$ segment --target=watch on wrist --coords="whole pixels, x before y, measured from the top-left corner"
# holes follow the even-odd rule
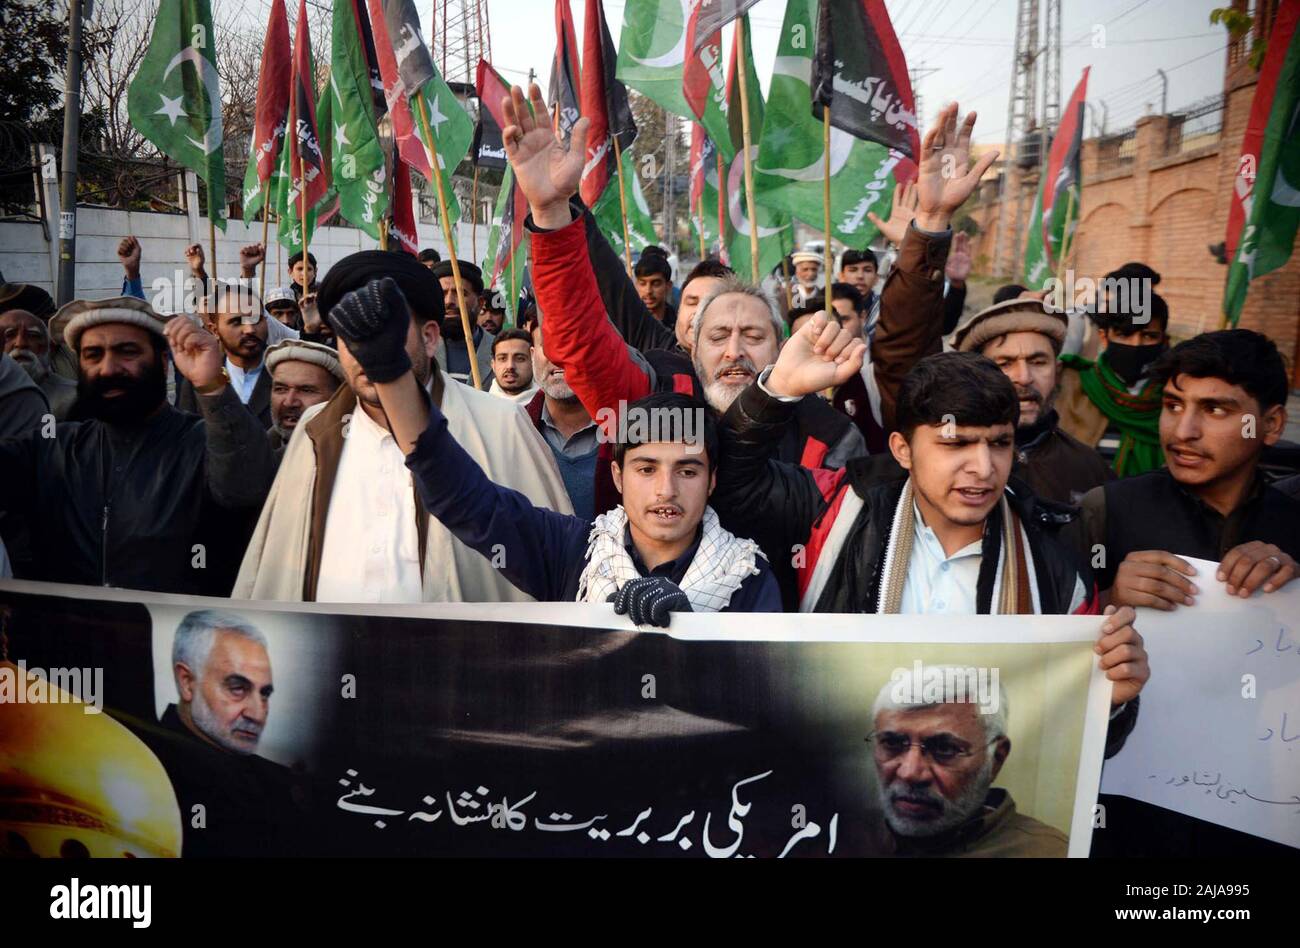
[[[201,387],[195,386],[195,392],[200,395],[211,395],[218,392],[230,383],[230,376],[224,364],[220,370],[220,374],[219,379],[208,385]]]

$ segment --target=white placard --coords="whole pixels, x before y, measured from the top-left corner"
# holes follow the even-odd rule
[[[1168,612],[1140,608],[1136,626],[1145,639],[1152,675],[1142,694],[1139,722],[1120,754],[1105,763],[1102,785],[1104,793],[1120,794],[1244,832],[1300,848],[1300,580],[1270,594],[1258,592],[1248,599],[1230,597],[1215,576],[1218,564],[1189,558],[1198,573],[1193,579],[1200,591],[1195,605]]]

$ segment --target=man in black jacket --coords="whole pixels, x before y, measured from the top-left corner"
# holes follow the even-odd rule
[[[724,524],[744,524],[778,571],[793,569],[800,611],[934,614],[1097,614],[1098,602],[1089,573],[1053,534],[1072,511],[1042,502],[1009,478],[1018,399],[1010,382],[989,360],[972,353],[942,353],[922,359],[903,382],[898,403],[898,430],[890,434],[891,470],[882,457],[854,461],[842,472],[810,472],[770,459],[770,449],[799,399],[841,382],[859,369],[866,345],[820,314],[787,343],[779,359],[734,404],[724,419],[730,430],[714,498]],[[1134,725],[1135,700],[1150,672],[1130,607],[1108,607],[1097,648],[1118,708],[1111,734],[1114,750]]]
[[[1015,435],[1015,466],[1013,470],[1040,498],[1076,505],[1084,494],[1114,478],[1114,473],[1095,450],[1061,430],[1053,404],[1057,388],[1059,355],[1069,326],[1065,314],[1050,309],[1037,298],[1018,298],[996,304],[980,312],[957,331],[954,341],[956,350],[977,352],[992,360],[1014,384],[1019,401],[1019,418]]]
[[[1178,345],[1154,364],[1153,384],[1164,384],[1158,432],[1168,467],[1108,483],[1084,496],[1081,519],[1070,530],[1080,552],[1098,564],[1097,576],[1112,603],[1171,611],[1194,606],[1203,586],[1223,582],[1229,595],[1246,598],[1261,590],[1267,595],[1295,580],[1300,552],[1300,502],[1265,482],[1258,466],[1262,451],[1280,439],[1286,423],[1287,371],[1275,344],[1260,333],[1239,329],[1202,334]],[[1145,856],[1276,856],[1295,852],[1279,844],[1123,797],[1105,797],[1110,832],[1097,836],[1097,850],[1106,855]],[[1219,562],[1214,574],[1199,573],[1184,557]]]
[[[141,299],[125,297],[95,301],[75,301],[60,309],[54,324],[81,361],[78,410],[84,420],[60,423],[51,439],[38,431],[0,442],[0,505],[30,521],[33,551],[32,579],[213,595],[228,595],[243,547],[239,537],[246,516],[248,530],[274,478],[275,462],[263,428],[241,404],[222,374],[222,349],[216,338],[183,316],[166,323]],[[177,410],[166,404],[165,356],[169,342],[175,364],[196,388],[201,418]]]
[[[238,399],[265,430],[272,426],[271,399],[272,380],[263,360],[268,341],[268,315],[253,290],[240,284],[216,283],[214,297],[204,296],[199,299],[199,308],[209,332],[219,339],[224,355],[225,378]],[[192,383],[182,378],[177,388],[176,408],[193,414],[201,414],[201,409]]]

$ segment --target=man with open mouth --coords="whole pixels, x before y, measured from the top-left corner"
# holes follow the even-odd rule
[[[463,544],[477,551],[519,590],[541,601],[611,602],[638,624],[668,625],[674,611],[780,611],[780,595],[772,573],[756,544],[723,530],[707,500],[716,482],[719,450],[715,420],[706,408],[679,392],[653,395],[627,406],[617,430],[612,476],[623,502],[592,520],[535,505],[520,493],[494,483],[454,437],[439,406],[425,397],[401,343],[408,305],[396,282],[385,276],[345,295],[328,313],[338,337],[374,386],[397,446],[403,453],[425,509]],[[568,159],[582,166],[580,150]]]

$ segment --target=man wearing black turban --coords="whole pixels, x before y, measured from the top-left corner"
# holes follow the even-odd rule
[[[349,602],[517,601],[525,598],[489,562],[455,538],[419,506],[403,452],[396,446],[375,386],[336,329],[339,360],[347,380],[329,400],[305,410],[289,443],[242,564],[233,594],[235,598]],[[336,325],[344,298],[380,277],[391,277],[401,292],[409,318],[403,348],[411,370],[447,418],[458,439],[494,479],[526,495],[535,504],[566,512],[572,508],[551,452],[527,417],[511,403],[455,383],[432,356],[442,349],[443,295],[436,276],[413,256],[382,251],[353,253],[331,267],[318,289],[320,315]]]
[[[452,268],[450,259],[433,264],[432,274],[440,282],[446,315],[443,321],[443,333],[446,343],[446,351],[437,353],[438,359],[452,377],[467,384],[473,384],[471,372]],[[458,260],[467,319],[471,329],[473,346],[479,366],[482,388],[487,389],[492,381],[491,363],[494,334],[478,324],[483,302],[482,297],[484,286],[481,270],[469,261]]]

